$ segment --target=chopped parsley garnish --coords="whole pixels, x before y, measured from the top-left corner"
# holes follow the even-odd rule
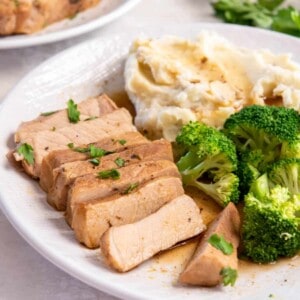
[[[90,145],[89,147],[90,155],[92,158],[105,156],[106,155],[113,153],[113,152],[105,150],[101,148],[99,148],[94,145]]]
[[[118,140],[119,144],[124,145],[128,142],[124,139],[120,139],[122,140]]]
[[[129,187],[121,194],[128,194],[135,190],[139,185],[139,183],[133,183],[129,185]]]
[[[112,170],[108,170],[102,171],[97,173],[97,177],[101,179],[108,179],[110,178],[115,180],[120,178],[120,174],[118,170],[114,169],[110,169]]]
[[[84,121],[88,121],[93,120],[99,118],[96,116],[92,116],[90,117],[85,119]]]
[[[43,116],[49,116],[54,114],[58,112],[59,111],[51,111],[47,112],[44,112],[39,115]]]
[[[125,165],[125,160],[119,157],[117,158],[116,158],[114,162],[115,162],[117,166],[122,167]]]
[[[226,255],[229,255],[233,253],[233,245],[225,240],[224,237],[220,236],[216,234],[212,234],[208,240],[208,241],[212,246],[221,251]]]
[[[90,157],[93,158],[97,158],[113,153],[112,151],[108,151],[101,148],[96,147],[95,145],[91,145],[87,147],[74,147],[74,143],[69,143],[68,146],[71,149],[76,152],[83,153],[89,153]]]
[[[67,103],[68,108],[67,109],[68,117],[70,122],[73,123],[77,123],[80,119],[80,113],[78,109],[77,108],[77,103],[76,105],[72,99],[70,99]]]
[[[25,143],[21,145],[20,145],[17,150],[18,154],[22,155],[27,163],[31,165],[34,164],[34,151],[31,145]]]
[[[238,276],[237,270],[233,269],[229,267],[224,267],[220,272],[221,277],[222,275],[223,281],[222,279],[224,287],[225,286],[229,285],[234,286],[235,283]]]
[[[97,158],[93,158],[89,160],[89,162],[96,166],[98,166],[100,164],[100,160]]]
[[[74,147],[76,148],[72,148],[75,152],[84,153],[86,153],[90,151],[90,148],[88,147]]]

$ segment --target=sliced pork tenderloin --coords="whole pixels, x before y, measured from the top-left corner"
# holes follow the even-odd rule
[[[238,211],[233,203],[229,203],[218,216],[209,226],[203,237],[202,237],[194,254],[179,278],[179,282],[192,285],[209,286],[216,286],[222,282],[222,277],[220,274],[221,270],[228,267],[237,270],[238,266],[237,247],[238,249],[240,238],[240,219]],[[210,237],[215,234],[225,239],[225,241],[232,244],[233,250],[231,254],[225,254],[214,246],[209,241]]]
[[[162,207],[156,212],[137,222],[125,225],[110,227],[100,239],[100,248],[105,260],[111,267],[120,272],[125,272],[137,266],[146,260],[150,258],[159,252],[167,249],[179,242],[190,238],[200,233],[205,229],[199,209],[191,197],[183,195],[174,199]]]
[[[136,131],[136,129],[132,123],[132,117],[126,109],[122,108],[104,115],[100,118],[94,119],[87,122],[81,122],[60,128],[54,131],[50,130],[36,131],[20,142],[29,144],[33,148],[34,158],[34,164],[28,164],[24,159],[23,155],[21,155],[15,150],[14,156],[16,161],[21,161],[24,168],[25,172],[35,178],[39,178],[42,160],[47,154],[54,150],[64,149],[68,149],[68,145],[72,143],[76,145],[88,144],[112,135],[128,131]]]
[[[59,210],[65,210],[69,187],[70,187],[76,178],[89,174],[94,174],[97,172],[127,166],[133,163],[149,160],[168,160],[173,161],[173,156],[171,144],[165,140],[158,140],[151,143],[148,143],[135,146],[128,146],[127,149],[121,152],[115,153],[105,156],[98,160],[100,165],[96,166],[88,160],[84,161],[78,161],[65,164],[53,171],[54,182],[52,187],[50,188],[47,199],[50,204]]]
[[[58,169],[64,164],[79,161],[84,161],[90,159],[90,155],[87,151],[85,153],[74,151],[74,149],[64,149],[62,150],[57,150],[51,151],[48,155],[44,157],[41,167],[40,180],[39,182],[42,188],[47,192],[53,186],[54,178],[54,169]],[[98,148],[100,148],[110,152],[120,152],[125,150],[131,147],[136,146],[141,144],[150,143],[150,141],[148,140],[138,132],[133,131],[129,132],[123,132],[119,134],[104,138],[94,143],[87,145],[80,145],[79,148],[87,148],[93,145]]]
[[[15,142],[18,143],[28,139],[31,135],[38,131],[51,130],[62,128],[71,125],[68,116],[67,109],[63,109],[56,112],[51,112],[43,114],[33,120],[21,123],[15,135]],[[90,118],[97,118],[118,109],[115,103],[109,97],[104,94],[97,97],[91,98],[78,103],[78,109],[80,112],[80,121],[84,121],[88,122]]]
[[[132,190],[127,193],[117,194],[104,198],[82,203],[75,204],[72,224],[77,240],[90,248],[94,248],[99,247],[100,239],[103,234],[109,227],[122,225],[132,223],[140,220],[156,211],[165,204],[177,197],[184,194],[182,184],[180,179],[176,177],[161,177],[144,184],[140,186],[134,183],[127,188]]]
[[[72,225],[72,218],[74,211],[73,209],[77,203],[90,201],[105,197],[119,192],[123,193],[132,183],[142,184],[148,181],[159,177],[166,176],[181,177],[179,172],[175,164],[168,160],[158,160],[154,161],[143,161],[123,167],[117,170],[119,177],[118,179],[111,178],[105,179],[101,179],[97,177],[97,174],[90,174],[76,178],[69,191],[68,196],[66,214],[66,219],[68,224]]]

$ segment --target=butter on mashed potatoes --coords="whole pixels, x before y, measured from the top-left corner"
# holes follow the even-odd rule
[[[300,66],[293,62],[288,54],[276,55],[267,50],[254,50],[238,47],[215,33],[203,31],[195,41],[173,36],[168,36],[156,39],[140,38],[133,43],[125,68],[126,90],[135,107],[137,114],[135,121],[136,126],[151,138],[163,137],[173,142],[182,125],[187,123],[191,120],[197,120],[216,127],[221,127],[228,116],[247,105],[256,104],[262,105],[271,104],[281,105],[300,110]]]

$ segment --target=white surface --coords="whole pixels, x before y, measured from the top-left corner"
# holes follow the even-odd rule
[[[1,238],[0,249],[0,299],[9,300],[19,299],[30,300],[41,299],[46,300],[61,299],[65,300],[74,299],[96,299],[111,300],[115,298],[88,286],[75,279],[59,269],[42,257],[20,237],[0,211],[0,234]],[[49,45],[16,50],[0,51],[0,99],[2,100],[8,91],[29,71],[47,58],[62,50],[87,39],[107,34],[127,31],[127,29],[138,25],[161,23],[162,28],[166,23],[182,23],[199,21],[218,22],[212,15],[212,11],[207,0],[144,0],[130,12],[113,23],[101,29],[77,38]],[[260,299],[268,299],[267,295],[273,291],[266,290],[266,294]],[[292,299],[287,293],[286,297],[278,297],[274,299]],[[279,284],[286,287],[290,283],[283,282]],[[264,281],[271,280],[267,277]]]
[[[140,0],[102,0],[97,6],[80,13],[71,19],[67,18],[59,22],[55,23],[36,33],[28,35],[15,35],[4,37],[0,37],[0,49],[8,49],[25,47],[29,46],[45,44],[59,41],[86,33],[105,25],[120,17],[134,7]]]
[[[205,289],[181,287],[175,284],[181,268],[179,261],[157,264],[156,260],[151,260],[131,272],[121,275],[108,269],[102,261],[99,250],[88,250],[77,243],[72,232],[65,222],[62,214],[52,209],[45,201],[45,195],[37,184],[10,167],[3,155],[0,159],[0,195],[2,208],[17,229],[30,244],[52,262],[72,275],[97,288],[128,299],[181,299],[188,295],[190,299],[212,299],[222,294],[222,299],[263,299],[272,293],[281,298],[288,294],[291,299],[295,299],[300,291],[297,285],[300,270],[295,267],[300,263],[299,259],[293,260],[293,266],[287,262],[265,269],[257,267],[240,270],[239,280],[234,288],[223,289],[217,288]],[[236,26],[195,24],[183,25],[178,26],[137,28],[122,34],[96,39],[77,46],[54,57],[40,66],[23,79],[7,97],[0,112],[0,125],[2,134],[0,138],[0,153],[6,153],[11,143],[12,133],[21,121],[32,119],[42,111],[50,111],[59,107],[64,107],[66,99],[72,98],[79,101],[102,91],[120,91],[122,87],[122,79],[123,63],[131,41],[141,32],[151,36],[159,36],[163,34],[175,34],[186,37],[194,37],[203,29],[214,30],[238,44],[253,48],[269,48],[275,52],[291,52],[297,60],[300,40],[286,36],[251,28],[243,28]],[[159,269],[168,270],[160,273]],[[240,35],[242,29],[244,34]]]

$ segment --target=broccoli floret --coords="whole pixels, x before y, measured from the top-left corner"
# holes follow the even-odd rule
[[[280,185],[288,188],[289,192],[293,194],[300,194],[300,158],[290,158],[286,159],[280,160],[273,164],[271,166],[268,173],[271,188],[273,186]]]
[[[261,151],[261,159],[259,163],[259,171],[264,172],[268,164],[283,158],[296,157],[300,157],[300,138],[299,134],[300,130],[300,120],[298,112],[292,109],[282,107],[253,105],[245,108],[229,117],[224,124],[224,133],[233,140],[240,155],[242,155],[246,152],[257,151]]]
[[[267,174],[263,174],[252,184],[250,192],[245,196],[244,219],[242,229],[242,235],[245,254],[255,262],[264,263],[275,261],[282,256],[290,257],[296,254],[300,247],[300,232],[299,228],[300,224],[300,198],[299,194],[292,194],[287,187],[270,184]]]
[[[177,163],[178,168],[182,176],[183,183],[190,186],[194,186],[206,193],[210,196],[222,206],[226,206],[230,201],[237,202],[239,198],[239,194],[238,185],[239,179],[234,173],[237,169],[237,157],[235,147],[232,141],[222,133],[216,129],[198,122],[191,122],[182,128],[175,141],[181,149],[184,149],[184,153]]]
[[[257,168],[256,168],[248,162],[241,160],[238,165],[238,170],[237,174],[240,180],[240,184],[239,189],[240,187],[241,196],[246,195],[249,191],[249,189],[252,183],[261,175]]]

